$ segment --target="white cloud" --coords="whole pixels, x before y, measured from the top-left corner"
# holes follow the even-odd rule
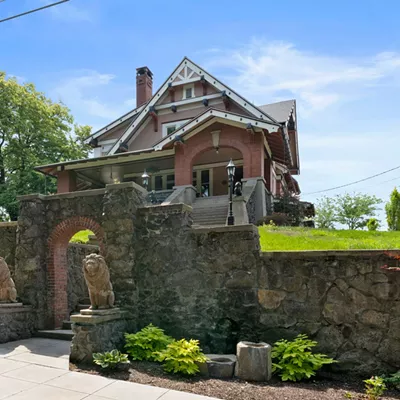
[[[389,78],[395,79],[400,70],[400,54],[393,52],[382,52],[373,56],[362,59],[355,59],[314,53],[301,50],[291,43],[279,42],[270,42],[263,40],[253,40],[251,43],[239,49],[222,51],[213,57],[209,57],[208,66],[212,69],[229,69],[229,74],[226,78],[232,86],[256,103],[260,104],[285,98],[295,97],[299,101],[303,116],[309,116],[313,113],[326,108],[341,101],[357,98],[360,94],[362,89],[380,84],[385,84],[385,80]]]
[[[92,125],[96,127],[106,124],[116,119],[134,107],[134,97],[130,96],[134,94],[134,90],[128,85],[119,85],[115,82],[116,78],[114,75],[91,70],[82,70],[84,71],[69,72],[69,77],[63,79],[51,92],[52,97],[61,101],[69,107],[80,123]]]

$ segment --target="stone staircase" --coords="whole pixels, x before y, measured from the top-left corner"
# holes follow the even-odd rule
[[[192,218],[193,216],[193,225],[207,226],[226,225],[226,221],[228,213],[229,205],[229,197],[225,195],[224,196],[198,197],[192,205],[193,209]]]

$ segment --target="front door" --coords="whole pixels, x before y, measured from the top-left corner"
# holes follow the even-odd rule
[[[197,196],[200,197],[208,197],[212,195],[211,180],[211,170],[209,169],[205,169],[203,170],[197,170],[193,171],[193,186],[196,187],[197,191]]]

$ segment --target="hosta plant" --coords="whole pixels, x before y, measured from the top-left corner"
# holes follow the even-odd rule
[[[168,345],[174,340],[165,334],[163,330],[151,324],[148,325],[140,331],[134,334],[125,333],[125,339],[126,341],[125,348],[130,357],[134,360],[139,360],[158,361],[158,352],[165,350]]]
[[[181,340],[170,343],[164,351],[159,354],[159,361],[164,362],[164,370],[171,373],[178,373],[186,375],[194,375],[200,371],[197,363],[203,363],[207,361],[206,357],[202,352],[199,346],[199,341],[192,339],[188,341],[182,338]]]
[[[386,386],[382,377],[376,376],[372,376],[370,379],[364,380],[365,386],[365,390],[368,400],[378,400],[382,396],[386,389]]]
[[[317,345],[317,342],[310,340],[307,335],[301,334],[296,337],[293,341],[281,340],[275,343],[272,352],[272,359],[273,363],[272,367],[272,371],[276,373],[281,377],[282,381],[298,381],[309,378],[315,375],[317,370],[318,370],[325,364],[329,364],[337,362],[323,354],[315,354],[310,350]]]
[[[113,369],[120,366],[124,365],[129,364],[128,355],[124,354],[117,350],[112,350],[111,352],[93,353],[93,360],[95,364],[100,365],[104,369]]]

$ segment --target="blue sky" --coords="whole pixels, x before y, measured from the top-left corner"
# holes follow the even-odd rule
[[[257,105],[292,98],[297,98],[301,173],[299,180],[305,200],[315,201],[320,196],[306,194],[352,181],[400,165],[399,105],[400,73],[400,30],[398,26],[400,3],[394,0],[314,1],[250,1],[242,2],[224,1],[163,1],[141,2],[126,0],[73,0],[48,10],[0,24],[0,68],[9,74],[34,83],[42,91],[55,100],[62,100],[72,111],[78,122],[99,128],[135,106],[135,67],[146,65],[154,72],[155,88],[159,86],[185,55],[231,86]],[[394,186],[400,183],[400,169],[345,190],[374,194],[386,200]],[[0,3],[0,19],[48,3],[44,0],[6,0]],[[327,194],[343,193],[339,190]]]

